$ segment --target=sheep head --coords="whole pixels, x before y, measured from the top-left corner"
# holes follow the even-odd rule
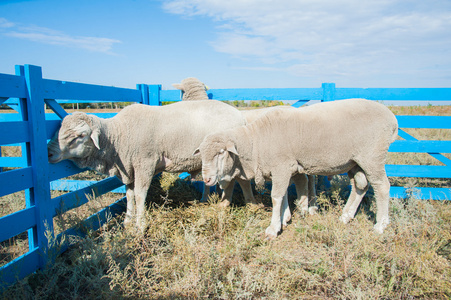
[[[211,135],[206,137],[199,147],[192,155],[201,155],[202,161],[202,174],[204,182],[208,186],[212,186],[218,183],[222,186],[221,182],[229,182],[233,179],[233,175],[235,170],[235,160],[239,155],[233,142],[227,138],[217,135]]]
[[[80,112],[78,112],[67,116],[62,120],[61,128],[57,131],[52,139],[48,144],[48,159],[50,163],[57,163],[65,159],[74,160],[87,158],[89,156],[95,151],[99,149],[99,135],[100,131],[98,127],[94,125],[90,116]]]
[[[178,89],[182,91],[182,100],[209,100],[208,96],[206,92],[209,89],[206,85],[196,78],[192,77],[188,77],[188,78],[183,79],[181,83],[172,84],[174,88]]]

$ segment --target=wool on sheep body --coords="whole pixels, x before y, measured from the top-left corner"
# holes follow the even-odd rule
[[[309,175],[306,177],[300,174],[297,174],[291,179],[295,186],[297,196],[296,203],[300,210],[303,215],[308,214],[312,215],[316,213],[318,209],[316,200],[316,196],[315,175]],[[274,106],[272,107],[268,107],[255,109],[245,110],[241,110],[242,114],[245,118],[248,125],[258,119],[272,109],[293,110],[298,109],[291,106]],[[287,217],[291,215],[288,206]],[[308,184],[304,183],[307,179]],[[308,192],[304,190],[307,188]],[[287,219],[285,223],[288,221]]]
[[[205,183],[209,185],[236,178],[250,180],[254,178],[257,184],[262,184],[265,179],[271,179],[273,184],[271,194],[273,202],[273,212],[270,226],[265,230],[268,238],[276,237],[287,215],[284,208],[286,190],[293,175],[299,173],[322,175],[334,175],[346,172],[351,179],[352,190],[340,219],[346,224],[353,217],[368,187],[366,180],[372,185],[377,203],[377,217],[374,229],[381,234],[389,223],[388,209],[390,184],[385,172],[385,161],[389,146],[396,139],[398,127],[396,117],[384,105],[364,99],[350,99],[316,104],[302,109],[290,110],[275,109],[268,111],[265,115],[248,125],[207,135],[196,151],[202,158],[202,173]]]
[[[138,228],[144,229],[144,206],[147,193],[152,177],[156,174],[163,171],[172,172],[185,172],[196,173],[201,171],[201,158],[192,156],[193,152],[207,134],[213,132],[246,124],[244,119],[238,110],[226,104],[216,101],[196,101],[192,102],[180,102],[164,106],[151,106],[136,104],[126,107],[111,119],[105,119],[79,112],[67,116],[63,119],[61,127],[52,140],[48,143],[49,162],[56,163],[64,159],[72,160],[79,168],[88,168],[112,176],[117,176],[127,187],[127,211],[125,223],[130,223],[132,217],[136,214]],[[239,180],[248,201],[254,202],[250,183]],[[231,196],[232,191],[226,189],[222,196],[226,198]]]

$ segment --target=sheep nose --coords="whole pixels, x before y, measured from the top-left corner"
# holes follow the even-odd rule
[[[204,183],[208,185],[211,181],[211,180],[209,177],[208,179],[204,179]]]

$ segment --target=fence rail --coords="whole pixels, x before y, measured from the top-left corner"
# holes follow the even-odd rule
[[[125,193],[124,185],[115,177],[96,182],[65,180],[59,180],[83,171],[67,160],[53,165],[48,164],[46,144],[60,126],[61,119],[68,114],[59,104],[68,103],[105,102],[134,102],[157,106],[166,101],[180,101],[180,90],[162,90],[160,85],[151,85],[139,84],[136,89],[128,89],[52,80],[42,78],[42,71],[40,67],[26,65],[16,67],[16,75],[0,74],[0,104],[6,104],[14,109],[17,113],[0,113],[0,146],[20,146],[22,150],[22,157],[0,157],[0,193],[0,197],[25,190],[26,208],[0,218],[0,243],[24,232],[28,232],[29,252],[0,267],[0,289],[8,286],[52,262],[55,255],[65,250],[68,245],[64,244],[58,252],[50,251],[52,246],[51,242],[61,240],[63,235],[82,234],[78,228],[71,228],[55,237],[53,229],[53,217],[58,213],[65,212],[81,205],[98,196],[111,191],[119,193]],[[216,100],[296,100],[294,106],[297,107],[311,100],[331,101],[343,99],[360,97],[372,100],[398,100],[451,101],[451,88],[433,89],[424,88],[414,89],[376,89],[336,88],[334,83],[324,83],[321,88],[259,89],[218,89],[209,91],[209,97]],[[451,160],[441,153],[451,153],[451,141],[429,141],[419,140],[405,132],[403,128],[434,128],[451,129],[451,117],[407,116],[397,116],[400,129],[399,135],[405,140],[398,140],[390,146],[389,152],[410,152],[427,153],[441,162],[442,166],[414,165],[386,165],[388,176],[413,177],[451,178]],[[125,196],[111,205],[85,220],[84,224],[95,230],[105,222],[109,214],[114,216],[124,210]],[[419,196],[425,199],[451,199],[450,188],[421,188]],[[406,197],[408,191],[402,187],[392,187],[391,196]],[[58,197],[51,198],[50,190],[65,190],[70,192]],[[45,104],[55,113],[45,114]],[[2,167],[16,168],[8,171],[1,172]],[[99,114],[103,117],[111,117],[115,114]]]

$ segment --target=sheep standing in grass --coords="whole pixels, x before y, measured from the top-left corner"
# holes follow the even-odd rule
[[[368,182],[372,185],[377,203],[377,216],[374,230],[381,234],[389,223],[388,209],[390,184],[385,171],[385,162],[389,145],[396,139],[398,127],[396,118],[391,111],[382,104],[362,99],[350,99],[317,104],[298,110],[286,110],[276,109],[268,111],[263,117],[248,125],[207,135],[194,154],[200,154],[202,158],[202,174],[206,185],[212,185],[228,181],[233,178],[241,178],[248,180],[255,178],[256,184],[263,184],[265,179],[272,179],[272,189],[271,194],[273,205],[271,224],[266,230],[266,237],[275,238],[280,230],[282,223],[286,224],[290,217],[286,212],[286,191],[292,176],[298,173],[303,174],[334,175],[347,172],[351,180],[352,190],[340,219],[346,224],[353,217],[368,188]]]
[[[298,174],[292,177],[292,181],[295,186],[297,196],[296,203],[298,207],[303,215],[308,214],[312,215],[316,213],[318,209],[316,199],[315,175],[308,175],[307,177],[303,174]],[[268,107],[256,109],[246,110],[242,110],[241,112],[245,118],[247,123],[249,124],[253,122],[263,116],[264,114],[273,109],[284,109],[294,110],[298,108],[290,106],[275,106],[273,107]],[[291,214],[288,206],[287,216]],[[307,194],[306,188],[309,192]]]
[[[200,81],[197,78],[191,77],[184,79],[181,83],[177,84],[172,84],[174,88],[178,89],[182,91],[182,100],[184,101],[199,100],[209,100],[208,96],[206,92],[208,89],[205,84]]]
[[[126,185],[127,209],[125,220],[126,224],[130,223],[135,214],[138,228],[144,230],[144,218],[145,200],[153,176],[161,171],[174,172],[186,172],[195,173],[201,171],[201,158],[193,157],[192,153],[208,133],[244,125],[245,121],[240,112],[231,106],[218,101],[192,101],[176,103],[165,106],[151,106],[136,104],[126,107],[111,119],[102,119],[95,116],[79,112],[65,117],[60,128],[48,145],[49,162],[54,163],[67,159],[73,161],[78,167],[92,169],[104,174],[117,177]],[[252,193],[250,182],[242,182],[238,179],[243,189],[245,197],[249,198]],[[231,196],[232,190],[224,190],[223,197]]]
[[[307,180],[303,175],[297,175],[292,180],[295,184],[297,195],[297,202],[303,214],[308,213],[313,214],[317,211],[314,179],[313,175],[308,176],[308,196],[305,190],[307,188],[305,180]],[[208,96],[206,92],[208,89],[204,83],[193,77],[185,78],[180,84],[173,84],[173,87],[182,91],[182,100],[185,101],[208,99]],[[255,109],[241,111],[246,120],[247,123],[251,123],[263,115],[274,107],[269,107],[265,108]],[[223,198],[224,199],[219,206],[226,207],[230,205],[231,196]],[[209,187],[205,185],[204,187],[204,191],[202,200],[206,200],[209,192]],[[294,107],[288,106],[281,106],[280,109],[295,109]],[[249,195],[248,197],[252,197],[252,203],[256,202],[253,197]],[[227,186],[229,190],[233,187]],[[224,185],[223,188],[227,188]]]

